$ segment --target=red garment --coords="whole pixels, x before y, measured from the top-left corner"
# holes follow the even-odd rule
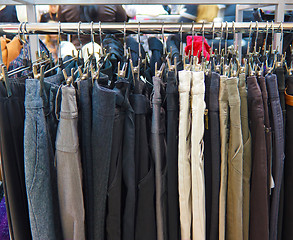
[[[199,60],[199,62],[201,61],[202,43],[202,36],[194,36],[193,39],[193,54],[194,56],[198,56]],[[185,51],[186,55],[191,55],[192,49],[192,36],[187,36],[187,46],[185,47]],[[209,61],[210,57],[210,49],[211,49],[207,42],[205,38],[204,39],[204,48],[203,53],[205,58]]]

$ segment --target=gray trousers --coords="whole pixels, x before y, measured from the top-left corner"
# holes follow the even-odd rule
[[[82,174],[81,161],[79,147],[78,130],[77,126],[78,122],[78,113],[76,99],[75,88],[72,86],[62,86],[62,97],[60,117],[60,121],[58,127],[56,141],[57,178],[58,186],[58,191],[61,221],[64,239],[79,240],[85,240],[85,215],[83,195],[82,184]]]

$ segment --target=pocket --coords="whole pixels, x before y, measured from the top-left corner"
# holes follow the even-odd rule
[[[243,146],[244,145],[240,144],[233,155],[233,157],[231,159],[231,164],[233,168],[238,174],[242,175],[243,171]]]
[[[121,157],[122,151],[119,151],[117,164],[115,171],[114,177],[112,182],[110,183],[109,184],[108,191],[108,195],[111,191],[111,190],[116,188],[117,186],[118,183],[119,185],[119,180],[121,180],[122,174],[121,161]],[[121,184],[121,181],[120,182]]]

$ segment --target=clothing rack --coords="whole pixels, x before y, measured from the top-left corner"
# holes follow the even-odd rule
[[[193,29],[195,33],[206,31],[206,32],[210,32],[214,29],[215,32],[219,32],[222,30],[223,34],[228,30],[229,33],[235,32],[236,33],[247,33],[251,29],[253,33],[258,30],[263,32],[267,30],[274,33],[289,32],[293,32],[293,23],[283,22],[231,22],[225,22],[221,23],[150,23],[79,23],[32,23],[10,24],[0,24],[0,33],[5,34],[5,33],[24,34],[56,34],[60,33],[71,34],[90,34],[92,29],[95,35],[100,31],[103,33],[123,33],[124,31],[127,33],[136,33],[140,29],[140,33],[178,33],[179,31],[191,33]]]

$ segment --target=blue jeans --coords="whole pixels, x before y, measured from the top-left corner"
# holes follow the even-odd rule
[[[57,239],[55,233],[54,217],[51,178],[50,163],[54,162],[53,154],[50,153],[50,140],[47,131],[45,116],[43,110],[43,101],[40,95],[40,84],[39,80],[33,79],[27,79],[26,84],[25,113],[24,149],[25,169],[25,175],[26,187],[29,209],[29,214],[33,239],[45,240],[53,240]]]

